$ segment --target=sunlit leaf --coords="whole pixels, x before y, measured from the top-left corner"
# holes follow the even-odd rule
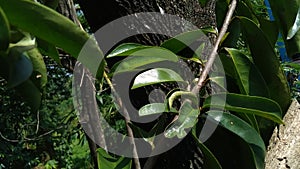
[[[264,159],[266,151],[265,145],[262,139],[258,133],[248,124],[234,115],[228,113],[224,113],[220,111],[209,111],[207,112],[208,116],[208,119],[212,119],[218,122],[218,124],[237,135],[246,142],[248,143],[249,147],[250,148],[253,155],[253,162],[254,162],[257,169],[264,169]]]
[[[133,53],[128,57],[123,60],[119,63],[115,64],[111,70],[115,70],[115,73],[119,73],[129,71],[131,71],[137,68],[142,67],[149,64],[162,62],[163,61],[168,61],[175,62],[179,61],[177,55],[166,49],[158,47],[149,47],[149,48],[138,50]]]
[[[118,56],[128,56],[137,51],[144,49],[150,48],[150,46],[145,46],[140,44],[132,43],[124,43],[117,47],[111,52],[107,55],[107,58],[110,58]]]
[[[203,105],[203,108],[214,108],[223,109],[236,112],[239,113],[244,113],[251,114],[263,117],[278,123],[283,124],[282,118],[282,112],[280,106],[274,101],[267,98],[256,96],[249,96],[240,94],[226,93],[228,94],[223,93],[225,94],[216,94],[211,96],[206,99]],[[224,106],[224,98],[226,98],[226,103],[224,108]],[[212,101],[212,96],[214,100]]]
[[[27,52],[28,55],[31,61],[33,66],[34,76],[33,78],[32,76],[32,80],[36,82],[38,87],[42,88],[46,85],[47,81],[47,71],[45,63],[43,59],[43,57],[40,53],[37,48],[35,48],[28,51]]]
[[[297,32],[299,31],[300,27],[300,7],[299,7],[296,18],[295,17],[295,21],[293,25],[288,32],[287,38],[288,40],[294,37]]]
[[[300,31],[297,31],[297,24],[298,26],[300,25],[296,23],[300,21],[298,21],[299,15],[299,11],[300,1],[296,0],[291,0],[287,1],[283,0],[269,0],[270,5],[272,10],[272,13],[279,28],[282,36],[285,43],[285,47],[287,52],[287,55],[291,58],[295,54],[300,52],[300,40],[299,42],[300,36]]]
[[[176,136],[179,138],[184,138],[187,134],[185,130],[188,129],[192,128],[197,122],[198,120],[198,116],[200,112],[199,110],[194,108],[187,102],[185,102],[181,107],[179,111],[178,119],[172,124],[168,127],[164,133],[164,135],[168,138],[172,138]]]
[[[181,97],[181,100],[188,99],[195,105],[198,105],[198,101],[199,103],[197,96],[191,92],[187,91],[174,91],[173,94],[172,92],[168,98],[168,105],[171,109],[175,100],[176,99],[180,97]]]
[[[205,37],[205,33],[216,33],[216,30],[212,28],[205,28],[203,29],[202,29],[186,32],[169,39],[162,43],[161,46],[170,50],[175,53],[177,53],[187,47],[194,42],[199,39]]]
[[[132,89],[137,89],[135,88],[143,87],[149,85],[161,83],[166,82],[185,82],[181,77],[181,76],[174,71],[169,69],[163,68],[154,68],[156,69],[151,69],[140,74],[136,77],[133,84]]]
[[[0,5],[5,13],[9,21],[12,25],[22,29],[23,30],[31,33],[37,37],[44,40],[56,45],[62,48],[71,54],[72,56],[77,57],[82,47],[89,38],[88,34],[82,30],[70,20],[52,9],[40,4],[33,1],[27,0],[0,0]],[[31,24],[35,22],[37,24]]]
[[[153,104],[148,104],[139,109],[139,116],[145,116],[149,115],[160,114],[166,111],[166,105],[163,103],[151,103]]]

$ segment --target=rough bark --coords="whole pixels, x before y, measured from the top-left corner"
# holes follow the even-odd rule
[[[300,169],[300,134],[299,136],[300,130],[300,105],[295,99],[290,106],[283,120],[285,124],[278,127],[276,127],[270,140],[270,144],[269,144],[267,153],[265,161],[266,165],[266,169]]]
[[[85,134],[88,141],[92,162],[94,166],[94,169],[98,169],[97,151],[98,145],[92,140],[98,140],[98,143],[101,143],[105,147],[106,144],[105,141],[101,142],[100,140],[105,140],[99,138],[103,136],[102,135],[103,131],[99,123],[99,117],[94,115],[96,111],[97,107],[95,99],[95,94],[93,90],[87,90],[94,88],[94,82],[91,75],[86,68],[82,67],[82,65],[77,62],[77,72],[72,72],[75,74],[77,73],[78,75],[73,77],[81,78],[83,79],[75,79],[73,86],[75,90],[75,94],[77,99],[76,102],[79,106],[75,108],[80,114],[81,123],[85,129]],[[59,0],[58,2],[57,11],[67,17],[71,20],[77,25],[83,29],[80,22],[77,17],[76,10],[74,6],[73,0]],[[62,65],[69,70],[72,71],[74,70],[74,66],[77,60],[62,51],[60,51],[60,57]],[[79,84],[79,82],[84,82],[83,84]],[[86,103],[81,105],[80,103]]]

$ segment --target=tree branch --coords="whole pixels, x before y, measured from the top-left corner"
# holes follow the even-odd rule
[[[133,132],[129,125],[130,121],[129,114],[126,108],[127,107],[122,106],[122,99],[121,101],[120,97],[115,97],[118,99],[116,99],[118,103],[117,103],[123,111],[126,125],[127,129],[128,136],[130,137],[130,141],[133,147],[133,158],[135,166],[135,169],[141,169],[141,168],[140,164],[136,147],[134,140],[134,137]],[[104,77],[111,89],[112,93],[113,93],[117,94],[115,89],[112,83],[106,73],[105,71],[104,73]]]
[[[197,94],[201,88],[202,88],[205,83],[205,79],[207,78],[208,74],[211,69],[214,62],[217,56],[217,51],[222,39],[227,31],[228,27],[229,24],[235,10],[237,4],[237,0],[232,0],[232,2],[231,3],[222,27],[213,49],[210,55],[202,73],[196,86],[193,88],[192,93]]]

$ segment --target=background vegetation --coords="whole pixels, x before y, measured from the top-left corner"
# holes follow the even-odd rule
[[[172,168],[172,165],[179,167],[178,163],[183,163],[182,168],[196,167],[211,168],[264,168],[264,158],[271,132],[276,124],[280,124],[292,97],[300,99],[300,66],[296,61],[299,54],[299,3],[295,0],[289,2],[274,0],[269,0],[274,17],[272,21],[265,1],[241,0],[234,5],[235,1],[219,0],[216,4],[217,31],[211,27],[200,30],[219,37],[221,42],[217,46],[219,56],[225,69],[225,73],[219,72],[204,78],[205,82],[199,89],[196,85],[200,75],[195,72],[195,80],[186,83],[184,75],[170,68],[159,67],[140,72],[139,68],[150,63],[157,63],[161,61],[177,62],[179,58],[200,68],[207,67],[207,61],[195,56],[185,55],[186,46],[174,39],[169,39],[158,46],[149,46],[133,43],[122,44],[109,53],[101,66],[96,80],[97,100],[100,111],[111,125],[122,133],[127,134],[128,130],[133,130],[135,136],[145,137],[150,146],[155,140],[155,135],[164,132],[167,138],[176,137],[181,138],[186,136],[184,143],[194,146],[202,152],[200,165],[187,155],[189,159],[172,164],[170,160],[173,151],[162,155],[153,163],[161,168]],[[93,149],[92,144],[81,128],[73,102],[71,93],[74,62],[69,57],[77,58],[80,50],[89,37],[89,28],[82,12],[77,9],[77,14],[84,28],[81,28],[70,20],[49,7],[55,8],[58,4],[47,4],[48,1],[35,2],[28,0],[0,0],[0,127],[0,168],[139,168],[138,162],[143,166],[148,159],[133,160],[107,153],[100,148]],[[115,87],[110,84],[113,73],[124,73],[137,71],[136,81],[132,85],[132,93],[149,90],[153,87],[164,88],[167,96],[164,100],[138,105],[140,117],[163,113],[158,120],[144,126],[132,123],[119,114],[110,96]],[[220,122],[216,132],[204,145],[198,138],[203,122],[207,119]],[[197,41],[200,29],[182,34],[176,38],[187,39],[191,44]],[[160,75],[159,78],[148,81],[138,77],[150,75],[153,71]],[[230,20],[225,36],[219,36],[227,16]],[[278,42],[284,42],[288,58],[283,59]],[[213,96],[211,90],[223,90],[224,79],[228,85],[225,92]],[[121,69],[114,69],[114,57],[118,60],[130,58],[122,61]],[[134,54],[145,49],[152,50],[141,57]],[[227,99],[224,112],[219,110],[225,95]],[[175,82],[182,83],[184,87],[179,88],[171,84]],[[181,102],[178,97],[187,98],[190,102]],[[212,97],[219,98],[219,102],[210,102]],[[227,14],[229,10],[235,10],[232,17]],[[200,5],[205,6],[206,0],[199,0]],[[197,98],[201,100],[200,108],[193,106],[198,104]],[[200,53],[205,46],[198,44]],[[154,51],[167,51],[167,55],[162,54]],[[217,89],[211,88],[210,84],[216,84]],[[90,49],[100,52],[98,47]],[[186,133],[186,129],[192,129],[191,133]],[[183,149],[181,154],[189,154]],[[174,153],[180,153],[180,148]],[[131,65],[126,67],[126,62]],[[192,91],[188,87],[196,89]]]

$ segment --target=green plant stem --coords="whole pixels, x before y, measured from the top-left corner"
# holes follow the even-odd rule
[[[197,84],[192,90],[192,93],[196,94],[200,92],[198,91],[204,86],[206,78],[207,78],[208,74],[211,69],[214,62],[217,56],[217,51],[222,39],[226,33],[228,28],[228,26],[235,10],[237,4],[237,0],[232,0],[228,11],[222,27],[213,49],[209,56],[208,60],[201,75]]]
[[[128,112],[126,108],[127,107],[122,106],[122,101],[119,96],[115,96],[116,98],[117,103],[120,107],[124,114],[125,121],[127,129],[127,132],[130,139],[130,141],[133,147],[133,159],[135,166],[136,169],[141,169],[141,168],[140,164],[136,147],[134,140],[134,137],[133,132],[129,125],[130,121],[129,113]],[[117,94],[117,93],[113,85],[106,72],[104,72],[104,77],[112,91],[112,93]]]

